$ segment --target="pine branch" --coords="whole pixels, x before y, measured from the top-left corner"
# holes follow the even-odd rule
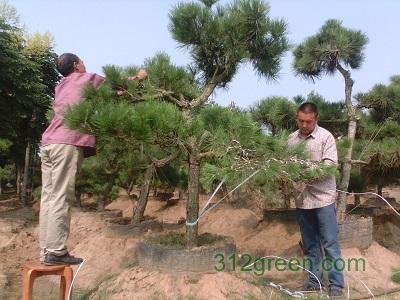
[[[159,160],[155,159],[152,160],[153,163],[156,168],[160,168],[164,166],[173,160],[177,158],[179,152],[176,152],[167,157]]]
[[[210,95],[212,94],[216,87],[222,76],[218,75],[219,69],[217,66],[212,77],[206,86],[201,95],[196,98],[192,101],[190,102],[189,109],[192,109],[202,105],[202,104],[206,103]]]
[[[178,146],[185,154],[189,154],[191,151],[190,146],[187,144],[183,142],[179,139],[177,139],[177,142],[176,140]]]
[[[217,154],[213,151],[206,151],[208,152],[201,153],[199,156],[200,159],[208,158],[216,155]]]
[[[176,105],[180,108],[185,109],[189,107],[189,102],[185,99],[183,95],[179,93],[179,99],[178,99],[172,95],[175,95],[175,92],[167,90],[159,89],[160,88],[154,90],[158,92],[159,93],[151,96],[155,98],[156,99],[161,99],[166,98],[171,102]]]
[[[145,100],[134,95],[127,89],[120,87],[117,92],[118,97],[119,96],[123,96],[121,95],[127,94],[130,98],[136,102],[144,101]]]
[[[360,160],[350,160],[350,163],[353,164],[357,164],[368,165],[368,162],[367,162]]]
[[[337,62],[336,66],[337,70],[341,73],[345,80],[349,80],[353,81],[352,80],[350,76],[350,72],[342,67],[339,62],[338,64]]]

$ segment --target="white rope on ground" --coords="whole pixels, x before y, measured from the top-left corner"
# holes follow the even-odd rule
[[[358,193],[348,192],[337,189],[335,190],[341,192],[351,195],[359,195],[368,194],[372,194],[383,200],[399,217],[400,215],[400,214],[385,198],[376,193],[372,192],[366,192]]]
[[[80,265],[79,266],[74,276],[73,275],[73,280],[72,280],[70,288],[69,287],[68,298],[66,299],[71,300],[72,298],[72,291],[74,283],[75,280],[81,268],[84,264],[86,260],[84,259]]]
[[[312,272],[303,267],[302,266],[282,257],[273,255],[269,255],[258,259],[254,262],[247,267],[249,267],[253,266],[257,261],[266,258],[276,258],[281,259],[289,263],[289,265],[292,264],[299,267],[315,277],[315,278],[318,282],[319,287],[320,291],[320,296],[322,296],[322,286],[320,281],[316,275]],[[304,298],[308,298],[304,295],[303,291],[293,291],[293,292],[287,289],[282,287],[281,285],[270,282],[269,285],[279,290],[292,297],[304,299]]]
[[[346,271],[346,275],[347,274],[354,279],[358,280],[366,289],[371,296],[375,299],[375,295],[373,294],[371,290],[362,280],[358,278],[348,271]],[[348,297],[349,295],[349,290],[348,292]]]
[[[271,292],[268,300],[271,300],[274,290],[271,289]]]
[[[299,291],[295,291],[293,292],[285,288],[278,284],[276,284],[272,282],[270,282],[269,285],[274,288],[282,292],[287,295],[294,298],[306,299],[307,298],[303,293]]]
[[[212,196],[207,202],[207,203],[202,210],[202,211],[196,221],[192,222],[190,222],[186,221],[186,225],[191,226],[195,226],[199,221],[205,214],[213,209],[217,206],[218,206],[220,202],[221,202],[227,197],[231,194],[237,189],[249,180],[259,172],[261,170],[257,170],[254,172],[228,193],[226,195],[213,205],[210,208],[206,209],[207,205],[209,204],[211,200],[215,195],[219,189],[222,185],[223,181],[219,184],[217,188],[214,192]]]
[[[348,282],[347,287],[347,299],[349,300],[350,298],[350,286]]]
[[[371,290],[369,288],[362,280],[357,278],[364,286],[373,298],[375,299],[375,297]]]

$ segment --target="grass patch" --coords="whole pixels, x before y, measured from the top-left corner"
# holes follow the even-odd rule
[[[127,269],[133,268],[139,265],[139,263],[137,259],[135,258],[131,258],[133,259],[126,259],[126,261],[125,261],[121,264],[122,268]]]
[[[169,247],[173,247],[182,248],[186,247],[186,238],[185,233],[171,232],[173,233],[164,234],[156,236],[149,238],[149,242],[160,245]],[[202,246],[213,245],[219,242],[222,242],[226,240],[226,237],[222,236],[214,235],[210,233],[205,233],[198,236],[198,246]]]
[[[396,283],[399,283],[400,285],[400,268],[394,268],[392,271],[391,280]]]
[[[91,290],[86,290],[88,291],[73,291],[73,293],[72,300],[88,300],[92,292]]]
[[[258,300],[258,299],[255,295],[251,293],[247,293],[246,296],[245,294],[243,299],[250,300]]]
[[[99,290],[101,285],[108,282],[112,282],[115,278],[117,278],[118,274],[111,274],[107,276],[106,276],[96,287],[90,290],[76,291],[74,289],[72,300],[88,300],[91,295],[96,294],[96,299],[101,300],[106,300],[110,299],[114,292],[110,292],[104,289]]]
[[[253,282],[250,282],[254,285],[258,287],[264,287],[269,286],[270,279],[269,281],[267,278],[263,277],[255,277]]]

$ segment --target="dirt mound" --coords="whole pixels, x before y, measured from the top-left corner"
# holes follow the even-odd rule
[[[97,233],[84,239],[74,248],[74,252],[86,259],[84,267],[79,274],[79,279],[76,287],[80,289],[90,289],[97,285],[105,278],[121,271],[125,267],[129,265],[134,259],[137,240],[128,238],[122,239],[113,239],[106,237],[100,233]]]
[[[0,299],[19,299],[22,279],[22,271],[24,263],[31,260],[38,260],[39,249],[37,237],[35,230],[38,221],[36,212],[32,209],[28,208],[21,208],[16,204],[17,209],[8,205],[0,206],[0,294]]]
[[[75,287],[81,290],[89,290],[96,286],[106,278],[120,272],[134,260],[137,239],[131,238],[110,238],[104,234],[105,224],[98,214],[85,212],[74,211],[72,215],[71,224],[71,235],[68,244],[71,254],[81,257],[85,259],[85,263],[80,272]],[[58,278],[51,278],[52,285],[58,285]]]
[[[152,235],[151,230],[137,237],[122,236],[110,237],[106,234],[107,223],[95,212],[84,212],[73,208],[69,247],[71,253],[87,259],[77,278],[74,296],[95,290],[90,299],[268,299],[272,289],[266,288],[266,284],[271,281],[292,289],[302,283],[307,275],[302,272],[294,272],[271,270],[259,276],[253,272],[243,272],[239,266],[235,272],[227,273],[169,273],[145,269],[138,266],[135,254],[136,245],[143,236]],[[243,208],[236,209],[223,204],[201,218],[199,229],[201,233],[207,232],[231,236],[235,240],[239,254],[251,254],[253,259],[267,255],[276,255],[288,258],[295,257],[302,258],[302,254],[298,245],[300,233],[296,222],[283,223],[262,221],[253,211]],[[22,267],[26,261],[38,261],[38,221],[37,214],[33,209],[20,209],[0,212],[0,292],[13,291],[0,296],[1,299],[18,299],[20,294]],[[369,295],[364,285],[368,286],[375,295],[400,286],[390,281],[391,268],[400,267],[400,256],[377,243],[373,243],[365,252],[357,249],[344,249],[343,254],[345,261],[349,259],[365,259],[365,271],[351,269],[345,276],[350,289],[351,298]],[[183,200],[172,206],[168,206],[163,202],[150,198],[146,213],[146,217],[155,217],[161,224],[178,224],[173,228],[185,231],[184,224],[178,225],[179,221],[186,215],[186,204]],[[50,294],[57,294],[59,278],[44,277],[35,282],[35,294],[42,299],[47,299]],[[122,196],[106,208],[111,209],[122,209],[126,218],[132,215],[133,204],[129,197]],[[400,234],[397,228],[392,227],[391,222],[381,226],[392,233],[381,237],[392,248],[398,244]],[[205,204],[207,197],[203,194],[200,200],[200,208]],[[164,232],[170,231],[172,227],[164,226]],[[274,292],[273,300],[279,293]]]
[[[205,299],[247,299],[264,299],[265,293],[261,287],[251,284],[235,275],[230,273],[204,274],[186,274],[182,273],[170,274],[151,271],[139,267],[135,267],[124,271],[115,278],[111,280],[104,282],[94,294],[89,299],[106,299],[121,300],[130,299]]]
[[[350,287],[351,293],[351,298],[365,296],[368,292],[366,286],[371,290],[373,294],[381,294],[393,289],[400,288],[400,285],[391,281],[390,276],[393,268],[400,266],[400,256],[375,242],[371,246],[363,252],[358,249],[344,249],[342,252],[346,267],[345,272],[346,285]],[[354,259],[358,259],[358,268],[356,268],[356,263]]]
[[[120,196],[115,200],[108,205],[107,204],[106,209],[112,210],[113,209],[118,209],[122,211],[123,217],[132,217],[134,205],[133,202],[128,196],[123,195],[121,196]]]
[[[0,299],[6,299],[6,296],[4,292],[8,285],[9,285],[9,281],[7,275],[5,274],[5,270],[1,270],[4,268],[0,267]]]
[[[249,235],[253,235],[259,223],[261,222],[253,212],[247,209],[235,209],[227,207],[222,206],[221,208],[218,208],[205,215],[205,217],[200,220],[199,224],[199,228],[201,232],[209,232],[214,234],[218,234],[233,237],[237,245],[241,245]]]
[[[378,243],[392,251],[400,255],[400,229],[399,225],[394,222],[391,222],[390,220],[386,220],[380,224],[374,224],[374,238]]]

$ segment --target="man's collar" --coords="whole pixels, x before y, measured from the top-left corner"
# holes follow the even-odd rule
[[[298,131],[298,136],[301,138],[306,139],[310,137],[312,137],[314,139],[316,138],[316,134],[319,128],[320,127],[316,124],[315,128],[314,128],[313,132],[306,137],[304,137],[301,135],[300,128]]]

